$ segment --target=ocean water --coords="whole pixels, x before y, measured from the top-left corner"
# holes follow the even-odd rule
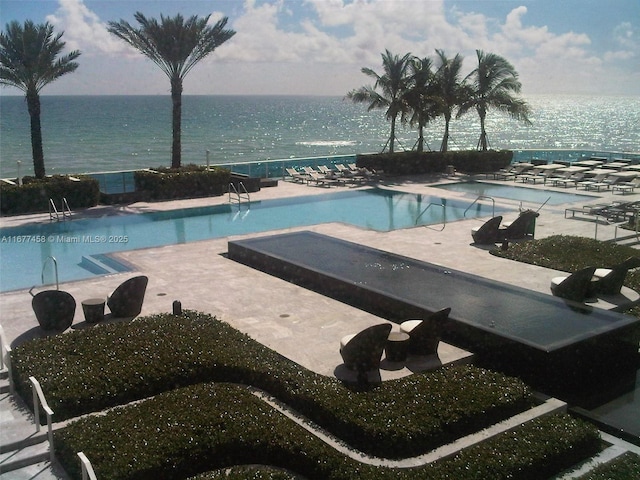
[[[219,163],[377,152],[382,152],[389,134],[389,124],[381,110],[368,112],[365,104],[354,104],[340,97],[284,96],[185,96],[183,100],[182,121],[183,163],[206,164],[206,151],[210,150],[210,163]],[[45,96],[41,97],[45,166],[48,174],[111,171],[170,165],[171,137],[171,101],[169,96]],[[526,126],[494,111],[489,112],[487,124],[490,146],[497,149],[578,149],[621,152],[640,152],[640,96],[532,96],[526,98],[532,109],[532,126]],[[20,161],[20,176],[33,174],[29,119],[24,97],[1,95],[0,100],[0,177],[16,177]],[[451,123],[451,149],[475,149],[479,135],[479,123],[476,115],[470,113]],[[443,133],[443,121],[436,121],[426,128],[425,137],[431,149],[438,151]],[[410,127],[398,126],[399,149],[412,149],[416,142],[418,133]]]

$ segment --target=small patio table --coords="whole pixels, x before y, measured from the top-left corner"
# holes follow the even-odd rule
[[[408,347],[410,337],[409,334],[401,332],[391,332],[388,337],[385,349],[387,361],[396,362],[401,362],[405,361],[407,357]]]
[[[82,306],[86,322],[89,323],[98,323],[104,319],[105,299],[103,298],[91,298],[82,301]]]

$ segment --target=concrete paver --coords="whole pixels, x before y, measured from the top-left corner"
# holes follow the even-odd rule
[[[79,305],[83,299],[108,295],[124,280],[137,274],[147,275],[150,279],[141,315],[171,311],[173,300],[181,300],[182,307],[212,314],[308,369],[324,375],[339,375],[342,362],[338,349],[340,337],[384,320],[350,306],[227,259],[225,254],[229,237],[118,253],[116,257],[134,266],[134,271],[61,284],[60,288],[72,294]],[[561,272],[498,258],[490,254],[487,248],[472,245],[470,230],[487,218],[448,222],[444,228],[417,227],[382,233],[337,223],[315,225],[306,229],[492,279],[549,294],[549,281]],[[31,307],[31,297],[26,289],[0,294],[0,320],[9,342],[15,345],[27,339],[44,335],[39,328]],[[556,234],[579,235],[604,240],[616,236],[615,226],[594,223],[586,218],[564,219],[564,210],[568,205],[542,207],[536,228],[537,238]],[[226,203],[227,197],[223,197],[93,208],[79,214],[85,216],[136,213]],[[463,198],[473,202],[474,198],[433,188],[432,183],[441,179],[430,177],[384,179],[380,186],[418,194]],[[320,195],[336,189],[318,188],[281,181],[277,188],[265,188],[251,196],[253,201],[313,194]],[[420,366],[408,364],[402,368],[384,364],[380,374],[384,380],[410,374]],[[49,221],[47,214],[0,218],[0,226]],[[614,195],[610,192],[598,192],[591,203],[640,200],[640,194]],[[465,352],[443,344],[439,352],[442,361],[466,359]],[[515,219],[518,207],[533,208],[539,207],[496,198],[497,204],[513,209],[505,215],[505,221]],[[41,468],[31,478],[63,478],[37,464],[33,469]],[[82,308],[77,308],[73,328],[85,327]],[[253,235],[267,235],[299,229],[287,229]],[[534,184],[528,188],[549,188]]]

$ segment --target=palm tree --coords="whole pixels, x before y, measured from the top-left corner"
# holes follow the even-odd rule
[[[435,74],[436,94],[439,113],[445,117],[445,130],[441,146],[441,151],[446,152],[448,148],[450,122],[454,108],[461,105],[467,94],[460,78],[463,58],[460,54],[457,54],[451,59],[446,56],[443,50],[436,50],[440,65]]]
[[[362,73],[375,79],[374,86],[364,86],[358,89],[350,91],[346,97],[357,103],[369,103],[368,111],[386,108],[386,117],[391,123],[391,130],[388,142],[390,154],[394,152],[394,146],[396,138],[395,131],[397,116],[406,111],[406,105],[403,98],[409,81],[407,73],[411,54],[407,54],[402,57],[393,54],[387,49],[382,56],[382,62],[384,73],[380,75],[368,68],[361,68]]]
[[[12,86],[22,90],[25,94],[30,120],[31,139],[34,170],[35,178],[45,178],[45,168],[40,117],[41,109],[39,93],[43,87],[67,73],[75,71],[79,65],[73,61],[80,56],[80,51],[73,51],[63,56],[58,58],[66,43],[61,41],[62,34],[54,35],[53,26],[47,22],[43,24],[35,24],[28,19],[23,25],[16,21],[12,21],[6,25],[6,31],[0,33],[0,85]]]
[[[524,100],[513,95],[519,93],[521,89],[521,84],[518,80],[518,75],[513,66],[505,59],[498,55],[490,53],[486,54],[481,50],[476,50],[479,65],[463,80],[470,88],[470,97],[462,103],[457,116],[458,118],[472,108],[476,109],[480,118],[481,134],[478,143],[478,149],[487,150],[488,145],[487,134],[485,128],[485,121],[488,110],[493,108],[509,114],[513,118],[530,125],[531,123],[528,117],[530,110],[528,105]]]
[[[429,58],[421,58],[415,57],[411,59],[409,66],[410,74],[410,83],[404,96],[404,99],[409,110],[410,115],[408,119],[409,125],[418,125],[418,132],[417,151],[421,153],[424,149],[424,135],[423,133],[425,125],[437,116],[437,104],[434,99],[434,75],[432,69],[432,60]]]
[[[237,32],[225,28],[228,18],[224,17],[211,26],[208,25],[209,15],[201,19],[194,15],[186,20],[179,14],[174,17],[165,17],[161,15],[160,22],[153,18],[148,19],[139,11],[134,16],[141,28],[135,28],[125,21],[109,22],[108,31],[132,46],[153,61],[170,78],[172,103],[172,168],[181,168],[181,100],[184,78],[196,64],[233,36]]]

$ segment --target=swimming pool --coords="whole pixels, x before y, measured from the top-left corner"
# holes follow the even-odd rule
[[[547,205],[558,205],[577,202],[588,201],[598,198],[590,195],[577,194],[565,192],[560,192],[552,190],[538,189],[501,184],[472,181],[437,185],[435,187],[450,191],[459,192],[480,196],[496,197],[510,199],[530,203],[539,206],[546,202]]]
[[[423,225],[430,225],[462,219],[470,202],[372,188],[365,190],[340,192],[258,202],[239,205],[222,205],[158,212],[87,219],[76,219],[66,222],[34,224],[0,229],[0,255],[2,259],[2,273],[0,277],[0,292],[41,285],[43,275],[45,284],[55,284],[54,268],[47,259],[52,256],[57,260],[59,282],[84,279],[97,275],[125,271],[129,268],[110,257],[110,253],[238,235],[332,222],[341,222],[378,231],[387,231]],[[492,215],[491,206],[477,205],[467,213],[467,217]]]

